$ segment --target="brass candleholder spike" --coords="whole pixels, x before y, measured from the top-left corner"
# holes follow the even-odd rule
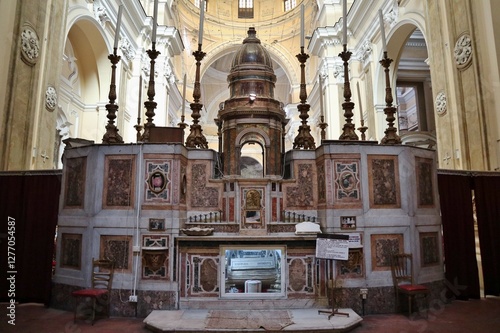
[[[401,138],[397,135],[397,130],[394,126],[396,108],[392,106],[393,98],[391,89],[390,85],[389,70],[390,65],[393,60],[388,58],[387,51],[384,51],[384,58],[379,63],[384,67],[386,84],[386,93],[385,97],[386,107],[384,108],[384,112],[386,116],[386,120],[388,124],[388,128],[384,131],[385,135],[380,142],[383,144],[401,144]]]
[[[325,121],[324,123],[324,117],[322,114],[320,117],[320,123],[318,124],[321,130],[321,140],[325,140],[326,138],[326,130],[325,130],[328,125]]]
[[[366,136],[365,133],[367,130],[369,128],[364,125],[364,119],[362,118],[360,122],[361,122],[361,126],[359,128],[358,126],[358,131],[362,132],[361,133],[361,140],[364,141],[366,140]]]
[[[179,123],[178,124],[179,127],[184,130],[187,126],[187,124],[185,122],[185,116],[183,115],[181,115],[181,122]]]
[[[118,105],[115,102],[117,96],[116,93],[116,64],[120,61],[121,57],[117,55],[117,48],[114,48],[114,52],[107,57],[111,61],[112,67],[111,65],[112,71],[110,89],[108,97],[109,98],[109,102],[106,106],[108,122],[106,126],[106,132],[103,137],[102,142],[108,144],[123,143],[122,137],[118,134],[118,130],[113,121],[116,119],[116,113],[118,109]]]
[[[154,102],[155,90],[155,82],[154,78],[155,74],[155,60],[158,56],[161,53],[155,49],[155,42],[152,42],[152,49],[146,51],[150,58],[150,71],[147,95],[148,95],[148,100],[143,103],[147,111],[146,112],[147,121],[144,126],[144,131],[142,135],[141,142],[149,142],[149,134],[150,128],[155,127],[155,124],[153,123],[153,119],[155,115],[155,109],[158,103]]]
[[[304,52],[304,48],[305,47],[301,46],[301,52],[296,56],[300,63],[301,71],[301,76],[300,93],[299,95],[301,102],[297,107],[300,113],[301,125],[299,126],[298,133],[294,140],[293,149],[315,149],[315,143],[313,138],[310,133],[310,127],[307,123],[308,116],[308,112],[310,109],[310,105],[306,104],[307,96],[305,78],[305,63],[310,56]]]
[[[354,109],[354,103],[350,100],[352,95],[350,85],[349,79],[349,75],[348,62],[352,54],[351,52],[347,51],[347,46],[345,43],[343,46],[343,51],[339,55],[344,63],[344,94],[343,94],[345,101],[342,105],[344,111],[344,115],[346,122],[343,127],[343,132],[339,138],[339,140],[360,140],[355,132],[355,127],[352,121],[353,114],[352,110]]]
[[[204,135],[203,136],[201,125],[199,125],[200,111],[204,105],[199,102],[201,96],[200,81],[200,69],[201,61],[206,54],[201,49],[202,45],[198,43],[198,50],[193,52],[196,62],[196,72],[194,88],[193,94],[193,98],[194,102],[190,104],[192,111],[191,117],[193,122],[190,128],[190,133],[185,142],[186,147],[195,148],[208,149],[208,143]]]
[[[139,142],[140,142],[142,138],[142,134],[141,132],[143,128],[143,126],[141,124],[141,119],[139,116],[137,119],[137,123],[138,124],[134,125],[134,129],[135,128],[137,133],[136,134],[136,141]]]

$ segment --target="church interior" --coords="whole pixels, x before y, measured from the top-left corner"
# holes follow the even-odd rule
[[[37,301],[75,313],[75,293],[92,285],[94,258],[113,262],[107,304],[109,316],[146,317],[156,310],[240,310],[348,308],[359,314],[381,314],[412,310],[412,303],[399,302],[393,259],[394,254],[411,253],[412,282],[425,290],[426,297],[415,300],[414,308],[424,308],[429,301],[500,296],[500,193],[500,65],[500,23],[494,19],[500,5],[496,0],[417,1],[403,0],[129,0],[41,0],[32,5],[21,1],[0,2],[3,14],[0,78],[0,125],[0,212],[7,223],[0,231],[0,244],[6,253],[16,230],[18,259],[2,258],[0,263],[18,274],[17,302]],[[39,276],[42,287],[28,287],[33,276]],[[1,294],[3,302],[13,297]]]

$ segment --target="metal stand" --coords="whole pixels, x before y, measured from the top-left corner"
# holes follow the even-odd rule
[[[318,314],[326,313],[330,315],[328,315],[328,319],[329,319],[333,316],[338,315],[344,315],[348,317],[349,317],[349,313],[341,312],[338,311],[338,309],[335,298],[335,294],[337,290],[337,289],[334,284],[332,279],[331,298],[331,306],[332,306],[331,310],[318,310]],[[333,263],[333,258],[331,261]],[[331,266],[333,267],[333,264]]]

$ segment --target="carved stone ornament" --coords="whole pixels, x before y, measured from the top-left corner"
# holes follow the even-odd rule
[[[46,104],[46,108],[50,111],[54,111],[56,107],[57,103],[57,93],[55,88],[51,86],[48,86],[45,95],[46,99],[45,104]]]
[[[121,40],[120,49],[128,61],[130,61],[134,58],[136,53],[135,52],[133,48],[133,47],[128,39],[125,38]]]
[[[472,45],[470,36],[467,34],[463,34],[456,42],[454,51],[455,61],[457,65],[457,68],[463,68],[469,65],[471,61],[472,57]]]
[[[38,60],[40,47],[40,42],[38,37],[35,31],[29,26],[25,26],[21,34],[21,41],[22,41],[21,45],[22,51],[21,49],[22,60],[27,64],[31,66],[35,65]]]
[[[437,95],[435,101],[435,107],[438,114],[439,115],[443,115],[446,113],[447,109],[447,100],[444,91],[440,91]]]

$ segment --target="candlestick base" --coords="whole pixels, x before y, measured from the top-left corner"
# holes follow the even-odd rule
[[[135,127],[133,128],[135,128],[137,133],[136,134],[136,142],[141,142],[142,136],[141,132],[143,128],[143,126],[138,124],[133,126]]]
[[[369,128],[363,125],[360,127],[358,127],[358,131],[362,132],[361,133],[361,139],[362,141],[366,141],[366,135],[365,133],[367,130]]]

